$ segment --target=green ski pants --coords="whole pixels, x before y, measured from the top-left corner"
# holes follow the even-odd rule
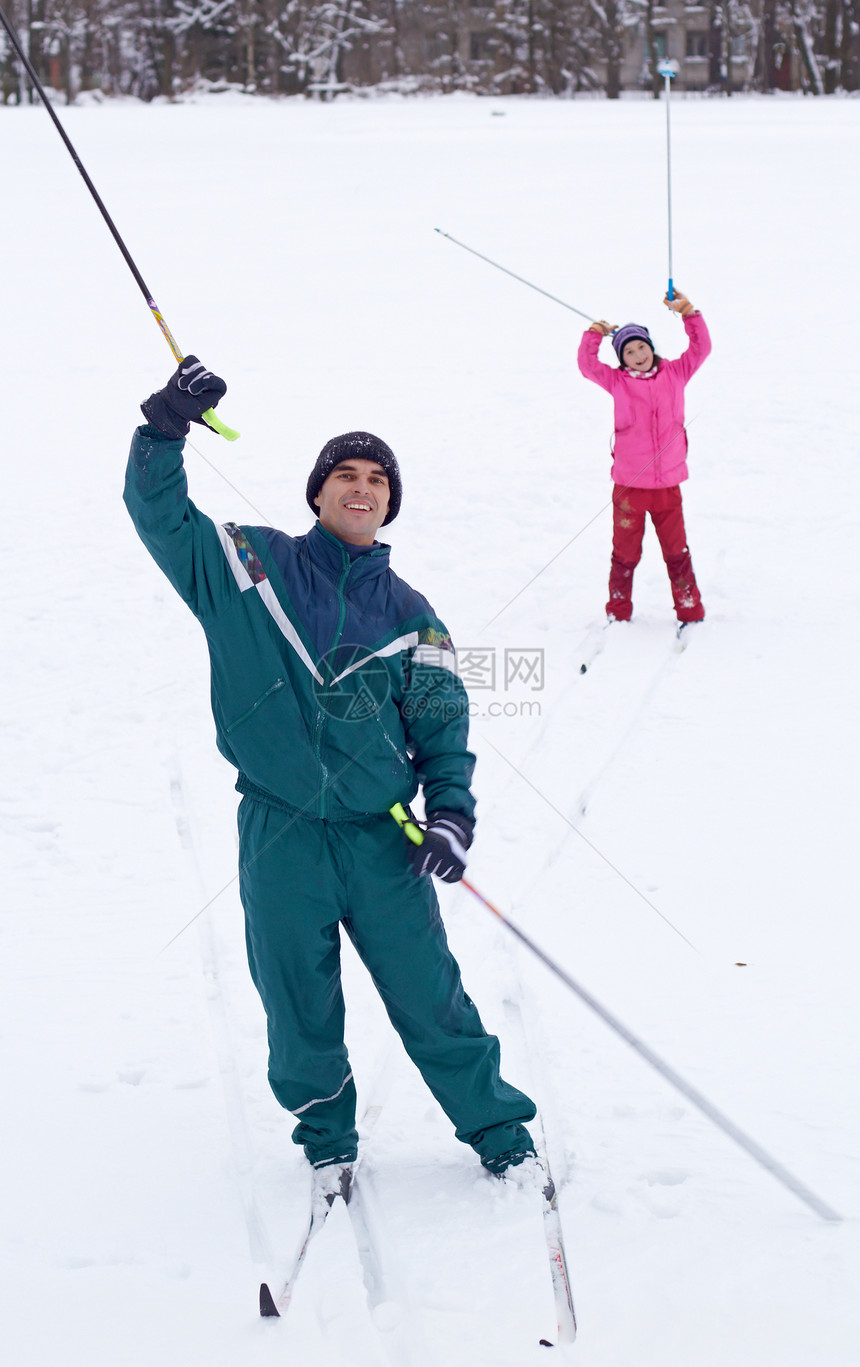
[[[268,1019],[269,1081],[277,1100],[300,1119],[292,1137],[315,1166],[354,1159],[357,1151],[356,1094],[344,1039],[344,1006],[340,970],[340,924],[345,929],[370,974],[406,1050],[455,1128],[457,1137],[490,1162],[503,1153],[532,1148],[525,1122],[535,1117],[534,1103],[499,1076],[499,1040],[485,1032],[476,1008],[463,989],[459,968],[449,949],[431,878],[417,878],[409,865],[403,835],[387,814],[346,821],[324,821],[291,814],[244,796],[239,809],[241,899],[244,905],[249,966]]]

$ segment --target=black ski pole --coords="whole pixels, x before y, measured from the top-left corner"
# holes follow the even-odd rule
[[[72,158],[124,258],[175,358],[179,362],[183,361],[183,356],[140,272],[56,113],[33,67],[4,11],[0,6],[0,22],[7,35],[12,46]],[[222,423],[211,408],[202,415],[207,424],[226,439],[231,441],[237,439],[240,434]]]
[[[710,1120],[718,1128],[738,1145],[751,1157],[823,1219],[832,1222],[840,1222],[842,1217],[836,1212],[713,1105],[706,1097],[683,1078],[599,1002],[524,932],[512,922],[467,879],[462,877],[461,883],[573,992],[652,1067]],[[424,841],[424,833],[401,804],[397,804],[389,811],[408,839],[419,846]]]
[[[545,290],[522,277],[488,257],[458,240],[451,235],[437,228],[433,230],[460,247],[521,283],[541,294],[592,323],[598,321]]]

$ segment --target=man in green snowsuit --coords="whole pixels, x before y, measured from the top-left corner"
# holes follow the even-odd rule
[[[485,1032],[448,947],[430,874],[455,882],[462,876],[474,826],[473,757],[467,748],[468,705],[449,634],[428,603],[389,569],[390,547],[375,540],[376,531],[397,516],[402,492],[398,464],[388,445],[366,432],[349,433],[326,443],[309,477],[306,500],[319,519],[306,536],[292,537],[268,527],[217,526],[189,501],[181,451],[190,425],[221,398],[227,385],[189,355],[166,386],[141,405],[147,423],[134,433],[126,477],[125,502],[143,543],[204,628],[210,653],[212,706],[220,751],[238,770],[241,893],[250,969],[268,1019],[269,1081],[280,1104],[299,1118],[293,1136],[316,1169],[351,1163],[357,1155],[356,1094],[344,1040],[344,1006],[340,976],[341,925],[368,969],[404,1045],[464,1143],[471,1144],[489,1170],[500,1173],[534,1151],[525,1123],[536,1114],[531,1100],[500,1077],[498,1040]],[[422,846],[408,844],[388,810],[413,800],[421,784],[428,821]]]

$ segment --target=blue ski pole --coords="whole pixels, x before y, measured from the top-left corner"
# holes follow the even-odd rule
[[[658,69],[658,73],[665,78],[666,110],[667,181],[668,225],[668,283],[667,296],[670,301],[674,299],[673,267],[672,260],[672,203],[671,180],[671,128],[670,123],[671,81],[675,76],[675,71],[667,60]]]

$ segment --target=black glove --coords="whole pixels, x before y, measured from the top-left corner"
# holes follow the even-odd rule
[[[189,355],[183,359],[175,373],[164,388],[151,395],[141,406],[141,410],[148,423],[155,427],[166,436],[173,438],[186,437],[191,421],[203,424],[202,414],[215,406],[228,389],[224,381],[210,372],[195,356]]]
[[[449,883],[458,882],[464,876],[467,859],[467,851],[472,843],[474,822],[463,814],[449,811],[439,811],[428,815],[428,822],[424,830],[424,839],[422,845],[409,844],[409,860],[416,875],[434,875]]]

